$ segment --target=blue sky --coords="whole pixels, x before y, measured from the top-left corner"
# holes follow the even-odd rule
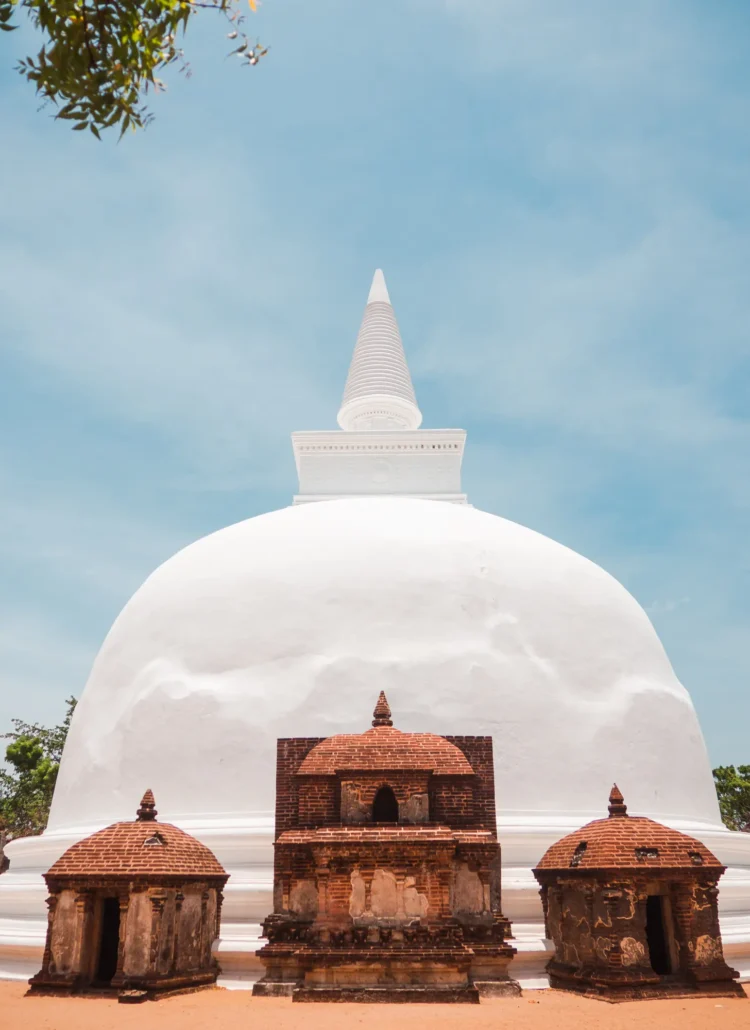
[[[30,37],[24,31],[0,39],[0,110],[4,151],[0,179],[0,728],[14,716],[57,721],[68,693],[80,694],[98,645],[123,604],[156,564],[206,532],[287,503],[296,486],[289,432],[333,425],[372,270],[384,267],[427,426],[463,426],[469,433],[464,482],[473,504],[549,534],[604,566],[630,589],[649,612],[698,711],[714,762],[750,762],[750,343],[750,61],[750,8],[744,0],[713,5],[695,0],[385,0],[374,5],[332,0],[306,4],[267,0],[250,25],[272,51],[255,70],[226,59],[225,24],[207,12],[196,18],[186,41],[193,77],[170,76],[168,92],[152,103],[157,120],[145,134],[100,143],[52,121],[11,67]]]

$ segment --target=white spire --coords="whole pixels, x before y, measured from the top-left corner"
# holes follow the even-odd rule
[[[382,302],[390,305],[390,300],[385,280],[384,275],[381,269],[376,269],[373,278],[368,298],[367,303]]]
[[[341,408],[338,414],[338,424],[345,430],[407,429],[414,430],[420,426],[422,419],[416,400],[396,318],[391,304],[382,270],[377,269],[374,275],[348,375]]]
[[[300,486],[293,502],[299,504],[345,497],[387,496],[412,497],[461,504],[468,502],[461,488],[461,469],[466,433],[459,429],[423,429],[396,319],[381,269],[374,274],[347,379],[341,408],[338,415],[339,430],[302,431],[291,434]]]

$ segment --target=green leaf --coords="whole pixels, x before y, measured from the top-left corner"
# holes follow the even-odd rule
[[[43,99],[58,104],[57,118],[73,122],[73,131],[83,131],[83,123],[100,139],[102,130],[119,126],[136,129],[146,127],[153,117],[143,104],[149,89],[158,86],[157,71],[180,60],[187,78],[191,72],[175,39],[198,9],[186,0],[90,0],[51,0],[0,0],[0,28],[11,31],[9,20],[16,7],[23,7],[42,36],[42,45],[36,55],[22,59],[17,68]],[[223,10],[231,25],[239,25],[244,0],[207,0],[219,14]],[[240,52],[248,52],[244,44]]]

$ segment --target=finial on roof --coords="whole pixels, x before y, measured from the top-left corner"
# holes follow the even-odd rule
[[[378,268],[374,274],[348,375],[338,419],[339,426],[345,431],[412,430],[419,428],[423,417],[418,408],[398,326],[389,296],[382,270]]]
[[[391,727],[393,724],[391,716],[391,711],[385,693],[381,691],[373,713],[374,717],[372,723],[372,727]]]
[[[609,795],[609,817],[620,817],[627,816],[627,807],[624,802],[624,797],[615,783]]]
[[[137,811],[137,821],[155,821],[158,813],[155,807],[155,800],[152,790],[148,789],[143,796],[139,809]]]

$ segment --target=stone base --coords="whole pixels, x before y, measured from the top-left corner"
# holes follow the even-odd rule
[[[442,987],[434,985],[416,986],[353,986],[345,987],[332,985],[320,987],[296,987],[292,994],[292,1001],[297,1002],[387,1003],[461,1003],[478,1004],[480,1000],[479,992],[475,986],[454,986]]]
[[[261,980],[253,984],[252,993],[254,997],[292,997],[293,992],[297,986],[297,982],[268,982]]]
[[[518,997],[522,993],[521,988],[517,981],[510,979],[505,980],[481,981],[474,980],[474,984],[479,994],[481,1000],[504,997]]]
[[[105,997],[114,998],[123,1003],[137,1003],[147,1000],[158,1000],[208,989],[216,989],[216,977],[213,973],[209,978],[174,978],[156,983],[135,984],[126,986],[110,985],[99,988],[88,984],[83,985],[77,980],[70,981],[35,978],[30,981],[26,997],[46,995],[62,997],[69,996],[98,998]]]
[[[551,976],[550,983],[551,989],[579,994],[595,1000],[615,1003],[638,1000],[720,998],[747,998],[743,988],[737,982],[726,982],[708,983],[695,986],[682,982],[673,982],[663,981],[657,984],[625,984],[611,985],[564,981]]]
[[[148,992],[143,990],[123,990],[117,993],[118,1003],[131,1004],[140,1003],[149,999]]]

